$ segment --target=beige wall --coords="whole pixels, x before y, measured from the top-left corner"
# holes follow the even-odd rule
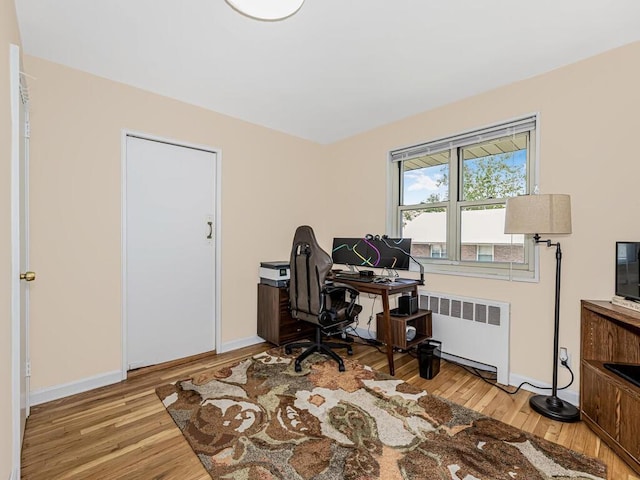
[[[640,44],[634,44],[550,73],[406,119],[329,146],[321,146],[35,58],[26,57],[26,71],[37,78],[33,86],[31,185],[32,266],[39,276],[32,288],[32,388],[40,389],[120,369],[120,134],[124,128],[223,149],[222,249],[222,340],[228,342],[255,335],[257,266],[261,260],[287,259],[293,229],[300,223],[313,224],[321,244],[329,246],[332,237],[384,232],[386,223],[387,173],[386,154],[392,148],[419,142],[539,111],[541,191],[572,194],[574,234],[561,239],[565,255],[563,269],[561,344],[569,348],[577,371],[579,352],[579,298],[609,298],[613,292],[613,242],[617,239],[638,239],[638,228],[630,219],[638,210],[637,179],[640,168],[630,143],[638,123],[633,116],[639,105]],[[511,338],[512,372],[550,382],[554,275],[554,251],[541,248],[541,283],[521,283],[429,274],[426,288],[441,292],[508,301],[512,307]]]
[[[292,234],[297,224],[314,220],[321,206],[315,199],[320,186],[313,182],[298,182],[318,160],[318,147],[312,143],[39,59],[26,56],[26,71],[36,78],[32,88],[31,184],[31,266],[39,275],[31,290],[31,319],[32,389],[37,390],[121,369],[121,255],[120,251],[121,165],[121,130],[126,129],[218,148],[222,150],[222,343],[256,336],[256,288],[259,261],[287,258]]]
[[[336,180],[364,178],[363,182],[351,183],[355,190],[339,189],[341,203],[360,205],[355,214],[337,217],[332,234],[344,236],[383,232],[385,228],[386,185],[387,177],[386,152],[396,147],[414,144],[540,111],[540,193],[569,193],[572,197],[573,235],[560,238],[563,254],[560,344],[569,348],[575,372],[579,366],[579,299],[611,299],[614,286],[614,241],[619,240],[640,240],[638,179],[640,175],[640,165],[634,147],[640,125],[637,115],[640,105],[640,43],[636,43],[563,68],[394,123],[332,145],[327,156],[335,162]],[[511,372],[551,383],[551,373],[555,272],[555,250],[541,247],[541,282],[534,284],[440,275],[428,275],[426,288],[440,292],[507,301],[511,304]],[[360,195],[365,188],[369,194],[365,207]]]
[[[8,479],[11,472],[12,452],[11,389],[6,387],[11,385],[11,309],[10,296],[11,284],[10,197],[11,125],[9,56],[10,44],[20,45],[20,41],[14,4],[13,0],[0,0],[0,184],[0,250],[1,254],[0,259],[0,385],[4,386],[0,392],[0,479]]]

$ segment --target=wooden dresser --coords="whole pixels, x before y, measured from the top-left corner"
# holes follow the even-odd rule
[[[258,284],[257,321],[257,335],[267,341],[276,345],[281,345],[295,341],[304,338],[312,338],[315,333],[315,327],[310,323],[293,319],[290,314],[288,289],[284,287],[278,287],[262,284]]]
[[[605,368],[603,363],[625,363],[640,364],[640,313],[614,305],[607,301],[595,301],[581,300],[581,369],[580,404],[581,417],[590,428],[640,475],[640,388]]]

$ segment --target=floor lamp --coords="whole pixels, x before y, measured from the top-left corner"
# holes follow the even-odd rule
[[[533,234],[535,244],[546,243],[548,247],[556,246],[556,275],[555,298],[554,335],[553,360],[553,378],[551,395],[536,395],[530,398],[530,407],[542,415],[555,420],[566,422],[571,422],[579,420],[579,411],[575,406],[558,398],[557,393],[559,344],[558,340],[559,330],[559,319],[561,264],[562,254],[559,242],[554,243],[550,240],[542,240],[539,234],[571,234],[571,215],[570,196],[562,194],[547,194],[545,195],[528,195],[509,198],[506,204],[505,234]]]

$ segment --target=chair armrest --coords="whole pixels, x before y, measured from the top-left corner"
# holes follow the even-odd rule
[[[356,300],[360,292],[354,287],[350,285],[334,282],[324,284],[322,291],[322,309],[325,310],[325,296],[327,295],[331,296],[332,293],[344,293],[349,292],[349,304],[347,307],[347,315],[351,318],[354,314],[354,310],[356,306]]]
[[[352,297],[359,295],[360,291],[350,285],[345,284],[336,282],[333,282],[329,284],[325,284],[323,288],[323,292],[330,294],[336,292],[342,291],[350,293]]]

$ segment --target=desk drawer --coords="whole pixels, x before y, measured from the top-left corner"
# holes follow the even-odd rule
[[[292,322],[285,325],[281,325],[280,332],[280,344],[285,344],[300,339],[313,337],[315,330],[314,325],[301,321],[293,320]]]
[[[263,284],[258,284],[258,313],[257,332],[260,337],[276,345],[282,345],[286,343],[310,336],[314,334],[315,328],[312,324],[294,319],[291,316],[289,308],[289,298],[287,289],[275,287]]]

